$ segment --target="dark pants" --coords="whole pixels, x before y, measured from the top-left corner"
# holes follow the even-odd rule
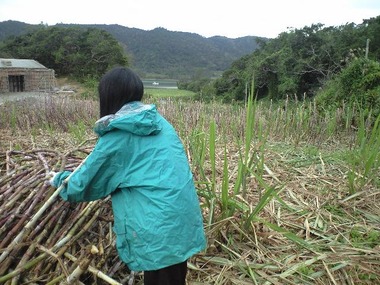
[[[186,283],[187,265],[187,261],[167,267],[158,270],[150,271],[144,271],[144,285],[185,285]]]

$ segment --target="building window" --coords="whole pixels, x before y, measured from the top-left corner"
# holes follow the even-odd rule
[[[24,77],[23,75],[10,75],[8,76],[9,86],[9,91],[12,92],[23,92],[25,88]]]

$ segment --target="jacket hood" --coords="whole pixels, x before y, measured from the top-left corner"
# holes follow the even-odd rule
[[[136,135],[143,136],[156,135],[161,131],[161,127],[157,110],[155,105],[151,104],[144,104],[141,102],[136,101],[125,104],[119,111],[114,114],[108,115],[101,118],[95,123],[94,131],[100,136],[102,136],[108,132],[117,129],[129,132]]]

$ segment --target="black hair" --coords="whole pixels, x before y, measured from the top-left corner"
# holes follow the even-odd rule
[[[144,90],[143,84],[139,76],[130,69],[125,67],[115,67],[106,73],[105,73],[100,80],[98,87],[100,107],[100,117],[116,113],[121,107],[127,103],[134,101],[141,101],[143,96]]]

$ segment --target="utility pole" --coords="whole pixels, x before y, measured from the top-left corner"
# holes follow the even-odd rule
[[[369,45],[370,39],[367,39],[366,44],[365,59],[368,59],[369,47]]]

